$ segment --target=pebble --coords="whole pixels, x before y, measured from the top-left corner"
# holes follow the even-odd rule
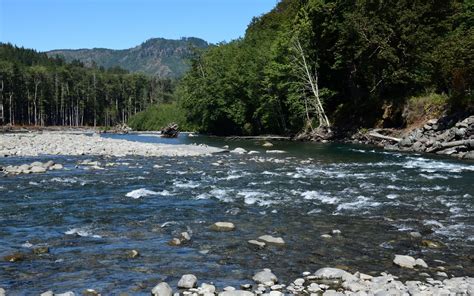
[[[303,286],[303,285],[305,282],[305,280],[301,278],[299,278],[295,280],[294,281],[293,283],[297,286]]]

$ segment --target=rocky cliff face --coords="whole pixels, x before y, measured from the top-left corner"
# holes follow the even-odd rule
[[[64,58],[68,62],[75,60],[83,62],[86,66],[90,66],[94,63],[105,68],[118,67],[134,72],[139,72],[161,77],[180,77],[189,69],[189,59],[192,54],[193,48],[202,49],[209,47],[207,42],[198,38],[183,38],[179,40],[172,40],[160,38],[156,38],[148,40],[140,45],[133,48],[122,50],[116,50],[99,48],[89,49],[67,50],[55,50],[47,52],[47,55],[51,57],[59,56]]]
[[[474,159],[474,115],[466,118],[460,121],[456,121],[450,118],[433,119],[428,121],[422,128],[418,128],[403,137],[397,145],[387,145],[385,149],[394,150],[433,153],[451,156],[464,159]]]

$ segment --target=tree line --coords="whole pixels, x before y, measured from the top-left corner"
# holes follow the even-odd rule
[[[21,48],[8,44],[0,44],[0,106],[3,106],[3,124],[44,126],[49,125],[74,126],[109,126],[121,123],[125,123],[135,114],[152,105],[173,100],[173,93],[176,82],[170,79],[162,79],[137,73],[131,73],[119,68],[104,69],[95,65],[86,68],[81,62],[75,61],[67,63],[60,58],[50,58],[44,53],[39,53],[34,50]]]
[[[257,134],[266,133],[289,134],[323,124],[345,128],[382,126],[391,127],[403,125],[403,109],[410,97],[428,94],[446,94],[450,110],[472,110],[474,100],[472,90],[474,79],[474,3],[468,0],[420,1],[399,0],[395,1],[349,0],[281,0],[271,12],[254,19],[248,27],[244,37],[228,43],[221,43],[195,55],[191,68],[178,86],[177,95],[189,121],[196,125],[199,130],[215,134]]]

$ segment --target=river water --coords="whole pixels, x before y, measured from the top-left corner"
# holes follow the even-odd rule
[[[474,163],[422,155],[394,153],[362,146],[279,142],[272,149],[285,150],[285,154],[267,154],[257,141],[227,141],[223,139],[202,137],[189,138],[184,134],[178,139],[166,140],[153,135],[110,136],[135,141],[177,143],[203,143],[219,146],[241,147],[261,152],[253,155],[222,154],[202,157],[162,158],[127,157],[118,159],[94,157],[104,169],[94,170],[77,163],[90,157],[53,156],[28,158],[5,158],[0,160],[0,165],[19,164],[50,160],[63,164],[66,169],[42,174],[0,178],[0,257],[19,252],[26,255],[25,261],[15,263],[0,261],[0,286],[14,295],[30,295],[51,289],[57,292],[74,291],[79,293],[87,288],[93,288],[105,295],[123,293],[148,295],[153,286],[163,279],[174,286],[182,274],[193,272],[201,282],[213,282],[219,287],[246,283],[258,269],[269,267],[284,281],[296,278],[304,271],[313,271],[324,266],[341,267],[353,272],[358,271],[375,274],[386,271],[405,279],[420,278],[419,273],[424,271],[434,276],[436,266],[444,266],[449,275],[474,275]],[[433,270],[402,270],[391,263],[395,254],[404,254],[424,259]],[[283,237],[286,243],[284,247],[255,248],[246,242],[265,234]],[[192,242],[178,247],[169,246],[168,242],[184,230],[192,233]],[[211,231],[209,226],[218,221],[229,221],[236,225],[236,231],[220,233]],[[442,248],[428,248],[408,234],[414,231],[420,232],[424,238],[442,244]],[[31,250],[39,246],[49,246],[49,254],[34,255]],[[140,251],[140,258],[128,259],[128,252],[133,249]],[[320,238],[336,229],[342,233],[329,239]]]

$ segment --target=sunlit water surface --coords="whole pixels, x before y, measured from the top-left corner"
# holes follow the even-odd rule
[[[408,154],[392,153],[365,147],[346,145],[279,142],[272,149],[288,151],[284,154],[267,154],[257,141],[228,141],[219,138],[189,137],[183,133],[179,139],[166,140],[154,135],[135,135],[113,136],[134,141],[169,143],[203,143],[219,146],[241,147],[261,152],[254,155],[222,154],[202,157],[160,158],[127,157],[123,158],[91,158],[100,162],[104,170],[92,170],[77,163],[89,157],[48,156],[29,158],[5,158],[0,160],[0,165],[27,163],[52,159],[65,165],[64,170],[42,174],[0,178],[0,257],[19,252],[28,255],[24,261],[13,263],[0,261],[0,286],[14,295],[38,293],[51,289],[57,292],[71,291],[80,292],[91,287],[104,294],[123,292],[146,295],[157,282],[165,280],[174,285],[183,273],[194,273],[201,282],[213,282],[220,287],[248,282],[257,269],[269,267],[284,281],[298,277],[302,271],[312,271],[325,266],[342,267],[354,272],[376,273],[387,271],[405,278],[417,278],[422,271],[401,270],[392,263],[394,254],[405,254],[422,258],[432,267],[443,265],[450,275],[474,275],[473,253],[474,239],[474,164],[470,162]],[[284,237],[286,246],[257,249],[246,242],[264,234]],[[236,223],[237,231],[221,233],[212,232],[208,227],[219,220]],[[437,249],[426,248],[408,235],[417,230],[426,239],[442,243],[444,247]],[[192,233],[191,243],[178,247],[169,246],[167,242],[184,230]],[[39,246],[49,246],[49,254],[34,255],[31,250]],[[320,235],[329,233],[338,228],[343,234],[324,240]],[[128,258],[128,251],[137,249],[142,256],[134,259]]]

